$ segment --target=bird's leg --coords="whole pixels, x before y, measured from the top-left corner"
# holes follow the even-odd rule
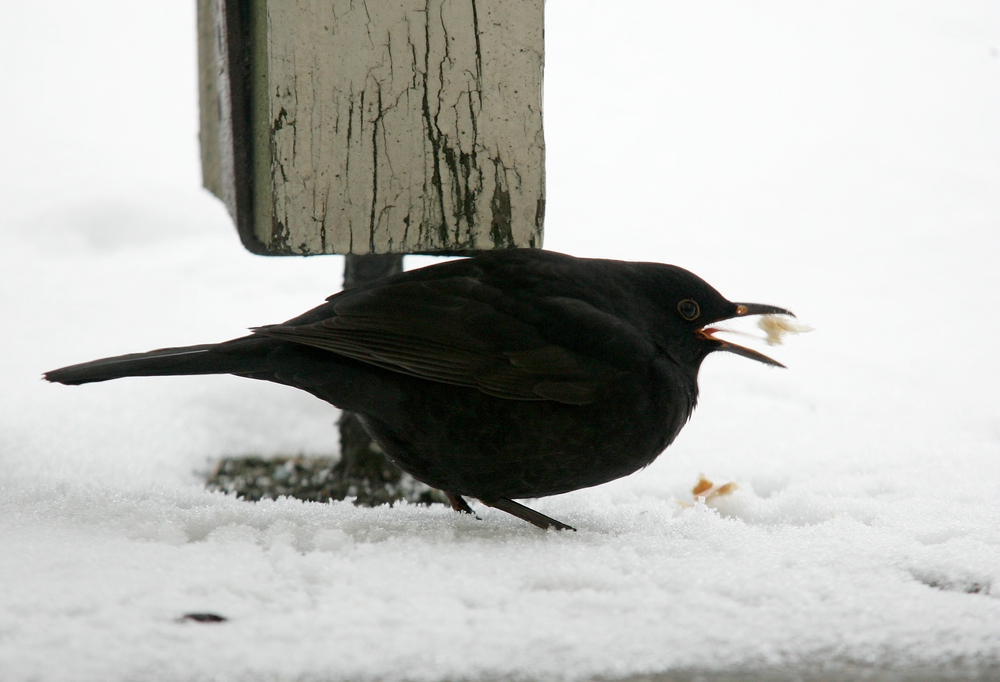
[[[468,514],[475,516],[478,521],[479,518],[464,499],[462,496],[445,491],[445,493],[453,509],[458,512]]]
[[[510,499],[503,498],[487,499],[480,498],[480,501],[489,506],[506,512],[543,529],[554,528],[558,530],[577,530],[572,527],[520,504]]]

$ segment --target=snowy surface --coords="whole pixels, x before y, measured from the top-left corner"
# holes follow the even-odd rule
[[[193,3],[2,3],[0,13],[0,91],[7,124],[0,140],[0,311],[5,329],[0,379],[0,680],[298,680],[587,679],[681,670],[805,670],[861,664],[905,671],[950,668],[981,676],[1000,667],[1000,266],[1000,12],[995,2],[548,2],[546,96],[549,193],[546,246],[575,254],[673,262],[699,273],[730,298],[789,306],[817,330],[767,351],[791,368],[775,371],[735,356],[715,355],[703,367],[701,405],[675,445],[648,469],[606,486],[533,502],[534,507],[578,527],[578,533],[545,532],[481,506],[479,522],[438,506],[367,509],[284,500],[251,504],[204,491],[201,476],[220,455],[330,453],[336,449],[335,410],[301,392],[230,377],[139,379],[75,388],[45,384],[40,372],[95,357],[234,337],[251,326],[284,320],[320,302],[340,281],[340,258],[264,259],[244,253],[221,206],[199,189]],[[740,487],[731,496],[685,508],[700,473]],[[177,622],[186,612],[215,612],[230,620],[216,625]]]

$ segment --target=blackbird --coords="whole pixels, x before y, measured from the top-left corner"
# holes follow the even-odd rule
[[[49,381],[73,385],[132,376],[230,374],[289,385],[358,415],[367,431],[396,465],[424,483],[446,492],[455,510],[471,513],[465,495],[543,528],[572,528],[513,500],[558,494],[611,481],[649,465],[674,439],[696,406],[698,367],[712,351],[724,350],[774,366],[783,365],[759,353],[715,337],[714,322],[748,315],[792,313],[770,305],[730,302],[702,279],[679,267],[663,264],[580,258],[536,249],[491,251],[399,274],[334,294],[324,304],[282,324],[253,328],[252,334],[222,343],[170,348],[91,361],[45,373]]]

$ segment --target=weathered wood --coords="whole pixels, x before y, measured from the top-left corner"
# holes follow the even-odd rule
[[[197,0],[199,85],[201,127],[200,142],[203,165],[203,185],[223,201],[237,225],[241,238],[252,230],[252,136],[250,116],[251,95],[250,58],[252,16],[250,3],[243,0]],[[259,247],[253,252],[264,253]]]
[[[218,139],[203,125],[203,144],[219,149],[220,182],[207,186],[223,198],[234,215],[246,248],[259,253],[290,254],[345,253],[416,253],[541,246],[544,209],[544,146],[542,128],[543,0],[199,0],[212,8],[199,14],[213,19],[216,104],[203,88],[202,105],[218,111]]]
[[[199,83],[201,162],[203,186],[217,196],[222,197],[222,178],[220,164],[219,131],[220,120],[217,70],[219,66],[217,58],[215,23],[212,16],[213,8],[211,0],[199,0],[197,4],[198,60]]]

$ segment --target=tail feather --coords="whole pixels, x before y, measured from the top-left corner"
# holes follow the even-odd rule
[[[162,349],[95,360],[46,372],[43,377],[51,382],[72,385],[76,385],[133,376],[160,376],[242,373],[254,370],[256,355],[238,341],[221,344],[210,344]]]

